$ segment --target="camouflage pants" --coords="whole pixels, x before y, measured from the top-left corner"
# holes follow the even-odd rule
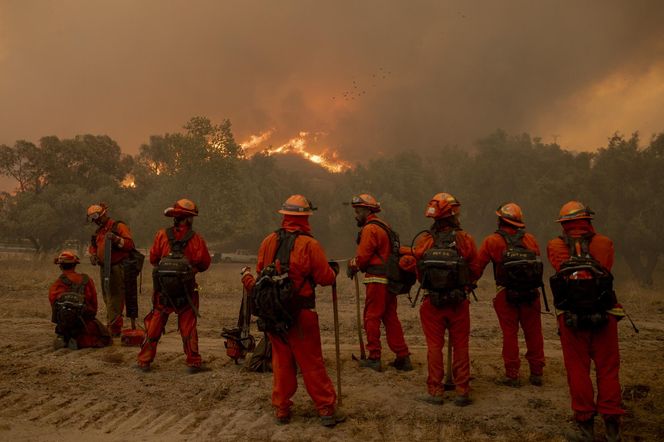
[[[125,306],[125,289],[124,270],[121,262],[111,266],[110,284],[110,293],[108,293],[103,282],[104,278],[104,273],[103,264],[100,268],[100,273],[103,297],[106,306],[107,314],[107,325],[113,335],[117,335],[121,332],[123,324],[123,318],[122,314]]]

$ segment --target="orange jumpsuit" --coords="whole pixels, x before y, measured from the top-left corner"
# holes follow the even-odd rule
[[[586,421],[599,412],[605,418],[624,414],[621,404],[621,389],[619,379],[620,361],[617,328],[618,317],[623,315],[621,307],[617,305],[609,312],[607,325],[594,329],[576,329],[568,327],[565,323],[563,315],[559,313],[558,320],[561,343],[574,416],[577,421]],[[612,241],[604,235],[595,234],[589,245],[589,252],[593,258],[610,271],[614,261],[614,250]],[[548,242],[547,251],[549,260],[555,270],[559,271],[560,267],[570,256],[567,244],[559,237]],[[587,219],[567,221],[561,224],[567,236],[578,237],[594,232],[594,228]],[[595,401],[590,371],[591,361],[594,361],[598,393]]]
[[[531,374],[541,376],[545,362],[541,318],[541,305],[539,297],[530,303],[513,304],[507,301],[505,288],[497,284],[495,297],[493,303],[503,335],[502,355],[504,362],[506,376],[516,380],[519,376],[520,361],[518,343],[519,323],[523,330],[527,347],[526,358],[529,364]],[[475,265],[477,274],[481,276],[486,266],[490,261],[494,263],[494,278],[497,266],[502,263],[503,253],[507,248],[505,240],[499,233],[493,233],[486,238],[481,245]],[[540,251],[535,238],[529,233],[525,233],[522,244],[539,255]],[[517,234],[517,229],[510,226],[502,225],[500,229],[511,235]]]
[[[123,318],[122,314],[125,307],[124,271],[122,267],[122,261],[128,257],[130,251],[134,248],[134,244],[131,233],[128,226],[122,222],[118,222],[116,229],[116,234],[124,240],[122,246],[114,245],[111,252],[111,260],[110,293],[106,293],[106,288],[102,285],[102,292],[107,310],[107,324],[109,328],[114,335],[120,334],[123,326]],[[112,228],[115,221],[109,218],[106,223],[98,228],[95,233],[94,238],[88,250],[90,254],[96,256],[100,267],[100,277],[103,282],[105,243],[106,234],[113,231]]]
[[[145,317],[146,338],[138,355],[138,366],[148,366],[154,360],[158,343],[170,314],[174,312],[178,313],[178,326],[182,338],[184,351],[186,355],[186,362],[187,366],[200,367],[202,360],[198,351],[197,318],[192,308],[188,304],[177,312],[173,307],[161,305],[159,292],[154,291],[153,296],[153,310]],[[195,273],[202,272],[209,268],[211,260],[205,241],[198,233],[194,233],[184,249],[184,254],[193,268]],[[167,256],[171,250],[165,228],[161,229],[157,234],[150,252],[150,261],[153,266],[157,266],[161,258]],[[189,230],[190,226],[182,225],[175,228],[174,236],[176,241],[182,239]],[[192,302],[198,309],[199,303],[199,296],[197,288],[190,297]]]
[[[84,324],[84,328],[80,335],[76,337],[78,348],[97,347],[102,347],[111,345],[112,341],[110,334],[107,328],[95,318],[97,311],[97,295],[93,280],[90,277],[84,289],[85,308],[83,314]],[[49,290],[49,301],[53,309],[55,302],[62,294],[71,290],[59,277],[52,285]],[[72,269],[63,271],[64,275],[75,284],[80,284],[83,279],[83,275]]]
[[[300,368],[306,389],[315,404],[320,416],[334,415],[336,400],[336,393],[332,382],[327,373],[323,359],[318,316],[314,309],[302,309],[294,325],[284,337],[268,333],[272,346],[273,389],[272,396],[272,404],[275,408],[277,418],[289,416],[293,403],[291,399],[297,390],[296,365]],[[324,252],[318,241],[309,236],[302,235],[297,237],[290,256],[289,273],[294,287],[300,287],[299,296],[310,297],[315,295],[311,281],[318,285],[329,286],[335,282],[336,275],[329,265]],[[256,269],[258,273],[273,261],[277,247],[277,235],[273,232],[264,239],[259,249]],[[307,217],[285,215],[281,227],[290,232],[299,231],[310,233],[310,228]],[[244,276],[242,282],[249,293],[255,285],[255,278],[249,274]]]
[[[387,289],[387,280],[384,273],[372,270],[371,266],[380,266],[385,264],[391,251],[391,246],[387,232],[379,226],[374,224],[367,224],[362,228],[355,259],[359,269],[365,273],[364,283],[366,287],[366,296],[364,312],[364,326],[367,338],[367,348],[370,359],[381,359],[380,327],[381,320],[385,326],[388,345],[398,358],[402,358],[410,354],[397,313],[397,296],[390,294]],[[377,221],[387,225],[374,214],[368,216],[367,221]]]
[[[449,329],[453,354],[452,369],[457,395],[468,395],[470,390],[469,384],[470,374],[469,341],[470,327],[469,300],[467,299],[454,306],[445,307],[441,309],[433,306],[426,295],[420,309],[421,322],[427,343],[427,353],[428,371],[427,386],[429,394],[433,396],[442,396],[444,392],[444,371],[443,348],[445,341],[445,330]],[[477,280],[475,261],[477,257],[477,249],[473,238],[466,232],[459,229],[456,233],[456,243],[459,253],[470,265],[473,280]],[[416,261],[420,260],[425,252],[434,245],[434,239],[431,234],[427,232],[419,236],[412,250],[415,260],[404,259],[400,261],[403,268],[412,272],[416,272]],[[402,248],[402,252],[408,252],[409,248]],[[448,231],[451,227],[446,227],[441,231]],[[418,272],[418,279],[421,283],[421,276]]]

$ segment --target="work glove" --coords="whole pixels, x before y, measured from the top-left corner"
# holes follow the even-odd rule
[[[113,233],[110,232],[106,234],[106,237],[110,239],[113,244],[116,245],[122,246],[123,240],[123,238]]]
[[[251,274],[251,268],[250,266],[246,266],[242,268],[240,272],[242,278],[244,278],[247,274]]]
[[[328,262],[329,266],[331,267],[335,274],[335,276],[339,274],[340,270],[340,268],[339,263],[330,261],[332,262]]]
[[[359,271],[359,269],[357,265],[356,258],[352,258],[348,263],[347,267],[346,274],[348,278],[353,279],[358,271]]]
[[[95,266],[99,264],[99,260],[96,254],[92,254],[88,257],[90,258],[90,263],[94,266]]]

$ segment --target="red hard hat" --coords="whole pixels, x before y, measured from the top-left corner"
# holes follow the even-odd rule
[[[88,222],[91,222],[106,214],[108,210],[108,206],[104,203],[98,203],[100,204],[95,204],[88,207],[87,212],[87,218]]]
[[[434,195],[428,204],[424,216],[436,219],[445,218],[459,213],[460,203],[455,197],[445,192]]]
[[[291,196],[283,203],[281,208],[278,213],[286,215],[304,216],[308,216],[312,214],[316,209],[307,198],[298,194],[296,194]]]
[[[54,264],[79,264],[80,260],[76,253],[70,250],[63,250],[54,260]]]
[[[573,220],[584,219],[593,219],[594,212],[587,206],[582,203],[578,201],[569,201],[562,206],[559,213],[559,217],[555,222],[564,222]]]
[[[168,208],[164,210],[164,215],[168,217],[181,217],[198,216],[198,209],[195,203],[188,199],[179,199],[173,206]]]
[[[352,197],[351,204],[352,207],[363,207],[367,208],[373,212],[376,213],[381,211],[380,203],[376,199],[375,197],[366,193],[365,193]]]
[[[495,213],[505,222],[519,228],[525,227],[525,223],[523,221],[523,216],[521,208],[515,203],[507,203],[502,205],[497,209]]]

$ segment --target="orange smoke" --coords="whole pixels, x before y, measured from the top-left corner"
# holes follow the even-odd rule
[[[320,166],[333,173],[340,173],[352,168],[351,164],[339,158],[337,152],[328,148],[323,148],[321,153],[312,153],[309,146],[318,144],[321,138],[326,133],[313,133],[301,131],[297,136],[290,139],[285,143],[275,147],[271,146],[263,149],[262,146],[274,133],[274,128],[256,135],[251,135],[248,140],[240,144],[247,156],[250,157],[257,152],[262,152],[268,155],[285,154],[294,154],[299,156]]]

